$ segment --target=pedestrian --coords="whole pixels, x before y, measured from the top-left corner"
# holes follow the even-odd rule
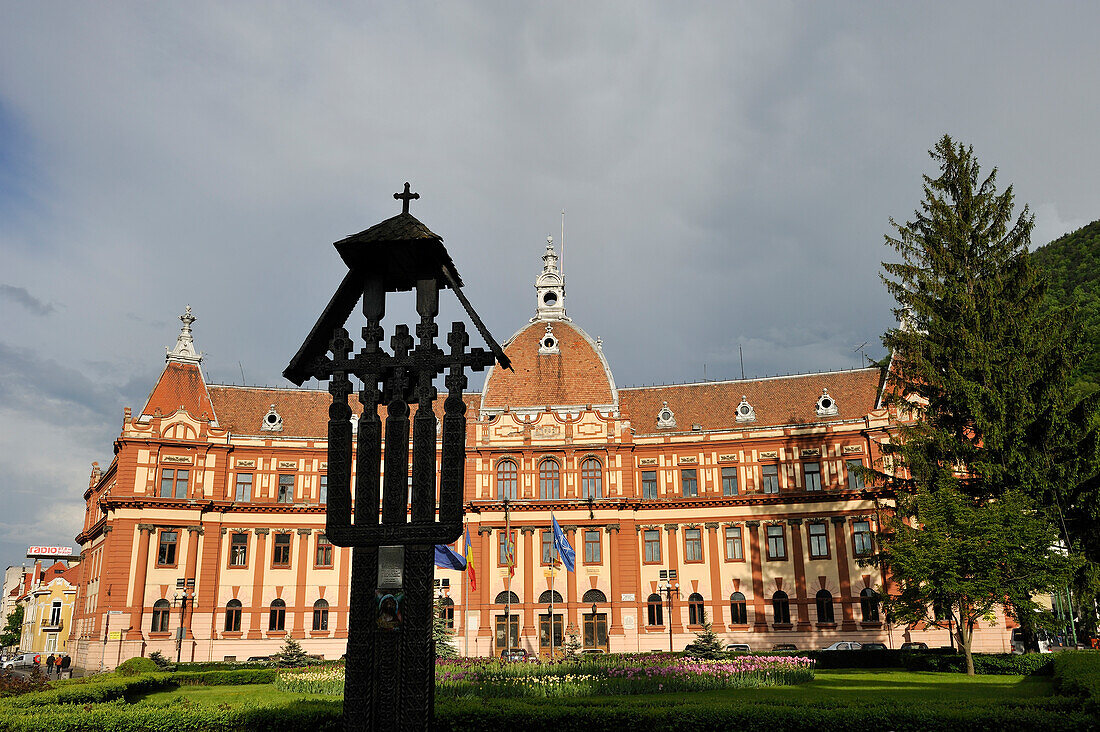
[[[47,678],[51,678],[53,673],[53,669],[56,661],[54,654],[50,653],[46,660]]]
[[[61,670],[59,673],[59,677],[63,677],[64,675],[69,673],[69,669],[71,662],[71,658],[67,654],[62,657],[61,662]]]

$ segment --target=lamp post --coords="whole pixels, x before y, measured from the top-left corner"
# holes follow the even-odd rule
[[[672,599],[674,596],[678,599],[680,595],[678,587],[677,576],[677,570],[671,569],[669,570],[660,570],[660,583],[658,586],[659,591],[664,595],[666,603],[668,619],[669,635],[669,650],[673,653],[673,637],[672,610],[673,606]]]
[[[194,578],[177,578],[176,586],[177,590],[174,596],[173,604],[179,603],[180,607],[180,623],[176,635],[177,663],[180,663],[182,654],[182,643],[185,631],[185,616],[188,600],[193,598],[194,594],[195,582]]]

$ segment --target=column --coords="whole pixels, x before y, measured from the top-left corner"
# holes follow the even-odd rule
[[[185,528],[188,533],[187,559],[185,564],[184,579],[195,579],[195,586],[189,602],[189,611],[186,616],[184,633],[186,639],[195,639],[191,627],[191,619],[193,619],[195,598],[198,593],[197,570],[197,564],[199,537],[204,534],[202,525],[192,525]]]
[[[536,555],[532,552],[534,527],[521,527],[524,545],[524,561],[522,567],[524,571],[523,621],[521,636],[537,636],[537,631],[534,613],[536,599],[534,581],[535,574],[541,567],[541,556],[538,561],[532,561]],[[536,637],[534,651],[538,653],[538,641]],[[517,565],[520,559],[516,557]]]
[[[566,627],[565,632],[568,636],[568,626],[576,628],[579,636],[583,636],[583,630],[578,613],[577,578],[577,572],[567,572],[567,593],[566,597],[567,605],[563,620]],[[576,526],[569,525],[561,527],[575,553],[575,569],[579,569],[581,563],[580,560],[583,555],[583,547],[578,551],[576,539]]]
[[[256,550],[252,558],[255,563],[254,568],[254,577],[252,590],[249,628],[246,635],[246,639],[259,639],[263,637],[262,628],[262,619],[265,608],[263,604],[264,587],[263,582],[264,572],[267,561],[266,546],[266,539],[270,532],[270,528],[255,528],[254,532],[257,538]]]
[[[475,563],[475,567],[481,570],[478,593],[481,606],[481,619],[479,625],[478,636],[493,637],[494,631],[492,624],[490,601],[490,592],[491,578],[495,570],[495,566],[491,566],[490,558],[492,528],[479,526],[477,530],[480,539],[481,555]],[[491,655],[492,648],[490,639],[489,655]]]
[[[807,601],[805,569],[805,562],[801,530],[802,519],[798,518],[788,519],[792,541],[792,548],[794,563],[797,618],[797,631],[809,631],[811,627],[809,620],[809,610]]]
[[[663,525],[667,533],[668,545],[669,569],[676,571],[678,576],[678,543],[676,533],[679,525],[673,523]],[[680,609],[682,597],[678,599],[674,597],[669,612],[668,622],[673,633],[682,632],[681,613]]]
[[[126,634],[126,639],[142,639],[142,619],[144,607],[149,551],[152,536],[155,531],[155,526],[148,524],[138,524],[138,552],[133,594],[130,601],[130,627]]]
[[[749,537],[750,558],[752,578],[753,604],[753,632],[768,632],[765,604],[759,531],[760,521],[748,521],[744,524]]]
[[[708,531],[708,562],[710,570],[710,603],[711,610],[709,614],[710,620],[717,629],[725,625],[723,617],[724,613],[723,609],[725,602],[723,595],[721,576],[721,568],[723,561],[723,556],[720,552],[720,544],[718,534],[719,522],[707,522],[703,525]]]
[[[301,639],[306,637],[305,619],[308,614],[310,618],[309,628],[312,629],[312,608],[311,597],[307,590],[307,584],[306,580],[309,556],[310,536],[313,531],[309,528],[297,528],[299,556],[297,562],[294,616],[291,637]]]
[[[854,617],[851,592],[849,563],[847,545],[846,519],[842,516],[833,516],[831,520],[834,527],[835,548],[840,586],[840,600],[843,617],[841,630],[856,630],[857,628]]]
[[[348,620],[350,616],[350,604],[349,600],[351,569],[351,561],[352,549],[347,547],[335,547],[335,558],[337,569],[337,575],[339,583],[338,604],[336,608],[336,629],[334,637],[344,639],[348,638]]]
[[[608,557],[605,563],[608,568],[609,596],[609,601],[611,605],[611,624],[608,630],[608,635],[624,635],[621,620],[620,584],[616,582],[617,574],[616,570],[618,553],[617,548],[620,524],[609,524],[605,528],[608,538]]]

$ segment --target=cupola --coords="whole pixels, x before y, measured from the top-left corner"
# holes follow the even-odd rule
[[[531,320],[569,320],[566,314],[564,301],[565,295],[564,279],[558,267],[558,258],[554,245],[552,236],[548,236],[546,250],[543,256],[543,270],[536,280],[535,286],[537,294],[536,316]]]

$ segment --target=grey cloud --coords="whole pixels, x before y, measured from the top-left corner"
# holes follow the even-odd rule
[[[0,283],[0,297],[7,299],[23,307],[34,315],[44,316],[52,314],[56,311],[56,307],[52,304],[43,302],[29,293],[26,288]]]

